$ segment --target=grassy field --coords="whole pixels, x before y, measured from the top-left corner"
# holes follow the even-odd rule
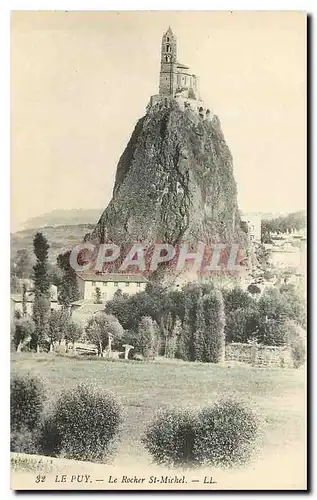
[[[157,409],[164,407],[186,407],[197,408],[205,406],[222,397],[232,395],[244,399],[250,403],[261,417],[263,425],[263,443],[262,450],[266,457],[284,457],[292,453],[302,461],[305,438],[305,369],[254,368],[246,366],[227,367],[208,364],[177,362],[108,362],[101,359],[89,360],[63,357],[52,354],[43,354],[15,353],[12,357],[12,373],[32,373],[42,378],[49,398],[55,398],[64,387],[71,388],[80,382],[93,382],[102,388],[113,392],[120,400],[124,408],[125,416],[121,438],[115,461],[121,464],[148,464],[150,459],[140,441],[146,425]]]

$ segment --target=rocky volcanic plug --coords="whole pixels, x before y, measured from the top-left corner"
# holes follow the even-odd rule
[[[141,242],[149,245],[161,241],[173,244],[184,241],[194,245],[199,241],[209,244],[216,242],[239,243],[243,246],[247,245],[246,233],[240,227],[241,222],[238,208],[236,183],[234,178],[232,157],[223,135],[219,118],[206,108],[199,97],[197,76],[191,75],[188,67],[176,62],[176,39],[170,29],[163,37],[162,44],[160,82],[160,93],[151,97],[145,116],[138,121],[127,146],[118,163],[112,199],[100,218],[89,239],[94,242],[104,242],[111,241],[119,245]]]

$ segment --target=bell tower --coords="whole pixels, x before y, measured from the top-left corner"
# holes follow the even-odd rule
[[[161,53],[161,66],[160,70],[159,95],[174,96],[175,94],[177,83],[177,43],[176,38],[172,31],[170,26],[162,38]]]

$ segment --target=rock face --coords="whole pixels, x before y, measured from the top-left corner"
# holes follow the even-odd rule
[[[174,98],[153,106],[149,106],[146,115],[139,120],[127,146],[118,163],[112,199],[100,218],[90,238],[94,242],[112,241],[119,245],[140,242],[150,244],[161,241],[173,244],[184,241],[194,244],[200,241],[208,244],[219,242],[246,244],[247,238],[240,226],[240,218],[237,201],[237,190],[233,172],[232,157],[223,135],[218,117],[202,112],[196,112],[189,108],[181,109]]]

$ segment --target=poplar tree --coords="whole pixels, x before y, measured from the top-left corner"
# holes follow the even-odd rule
[[[58,289],[58,299],[61,305],[66,308],[70,307],[71,303],[79,299],[79,291],[76,277],[76,273],[70,264],[70,251],[68,251],[63,254],[59,254],[57,258],[57,265],[61,270],[63,274],[61,282]]]
[[[50,285],[48,269],[48,256],[49,244],[43,234],[38,232],[35,236],[33,242],[34,253],[36,257],[36,263],[33,268],[34,290],[33,317],[35,328],[31,344],[38,350],[40,345],[47,341],[49,334],[50,301]]]
[[[201,295],[198,300],[197,304],[196,315],[196,321],[195,330],[193,334],[194,356],[196,361],[207,361],[206,356],[205,349],[205,345],[206,327],[204,315],[204,305],[203,296]]]
[[[23,316],[26,316],[27,314],[27,303],[26,290],[26,286],[24,282],[22,290],[22,312]]]
[[[222,293],[218,290],[214,290],[203,297],[203,306],[205,326],[205,357],[204,361],[216,363],[224,361],[225,357],[225,334],[224,330],[225,326],[225,320],[224,303]]]

